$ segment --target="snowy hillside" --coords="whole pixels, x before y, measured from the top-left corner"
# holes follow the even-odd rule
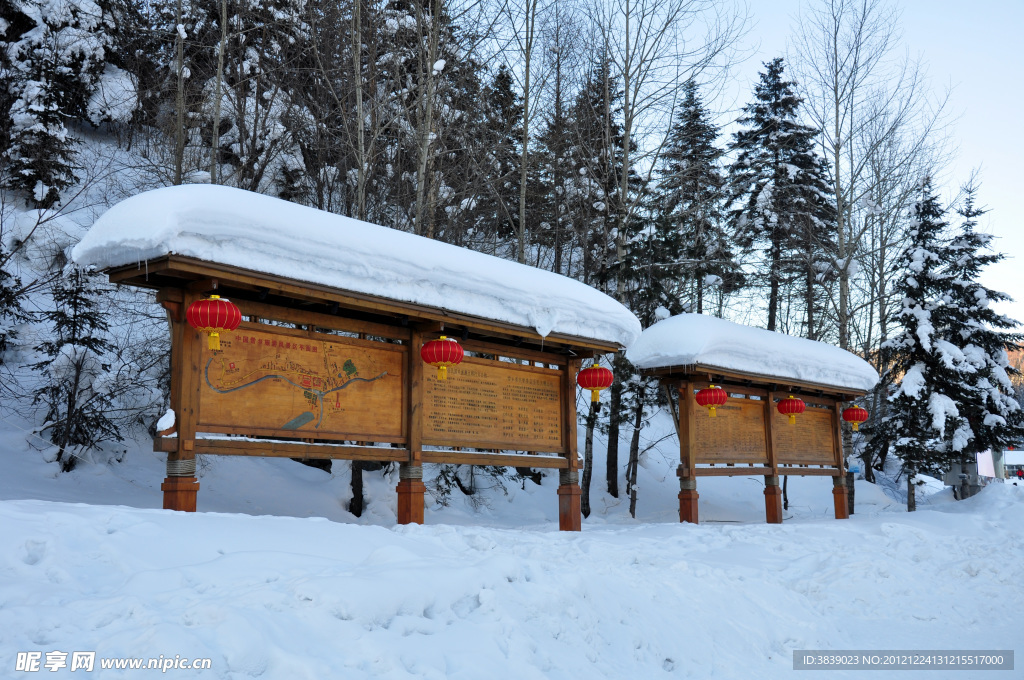
[[[1024,620],[1024,488],[997,484],[970,501],[953,503],[945,490],[912,515],[872,485],[857,482],[857,513],[849,521],[832,521],[829,480],[790,478],[791,509],[783,526],[764,525],[761,478],[701,479],[701,526],[676,523],[671,438],[647,452],[640,478],[639,520],[629,519],[625,504],[594,490],[594,512],[580,535],[556,532],[555,478],[485,494],[487,506],[476,513],[461,495],[445,508],[429,505],[426,526],[394,527],[394,480],[367,474],[369,509],[358,522],[344,510],[348,497],[348,466],[337,463],[333,475],[285,460],[208,458],[201,469],[200,514],[159,511],[162,457],[133,447],[120,465],[83,465],[62,476],[25,445],[23,435],[7,428],[0,439],[0,499],[0,519],[0,666],[10,678],[19,652],[96,651],[97,678],[133,678],[141,673],[99,668],[100,658],[210,658],[209,671],[168,670],[169,676],[215,678],[789,678],[793,649],[1014,649]],[[928,678],[967,677],[958,671],[930,672]],[[65,667],[47,677],[80,677]],[[1012,672],[994,672],[984,677],[1020,677]]]

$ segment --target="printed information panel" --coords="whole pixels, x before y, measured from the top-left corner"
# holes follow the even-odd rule
[[[402,398],[404,350],[401,346],[345,339],[327,340],[263,331],[241,329],[220,334],[221,351],[210,351],[203,338],[200,383],[200,430],[244,434],[332,439],[399,440],[402,436]]]
[[[773,409],[773,427],[777,460],[779,464],[803,464],[826,465],[835,464],[835,452],[833,440],[834,427],[832,420],[833,410],[808,407],[803,414],[796,416],[796,424],[789,424],[788,417]]]
[[[424,444],[544,452],[563,452],[561,373],[553,370],[533,370],[513,364],[466,357],[463,363],[448,370],[446,380],[438,380],[435,370],[425,370],[424,425]]]
[[[717,417],[712,418],[705,407],[697,407],[694,420],[696,447],[696,463],[767,463],[767,448],[764,423],[764,402],[733,398],[724,405],[717,407]]]

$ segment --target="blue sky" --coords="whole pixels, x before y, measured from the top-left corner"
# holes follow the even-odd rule
[[[939,177],[945,198],[950,199],[974,169],[981,169],[979,203],[991,210],[981,221],[982,230],[997,236],[996,248],[1010,256],[1004,262],[991,268],[984,279],[987,285],[1017,298],[1016,302],[999,307],[1000,311],[1024,322],[1024,172],[1020,169],[1024,163],[1024,51],[1020,47],[1024,21],[1024,0],[912,0],[894,3],[901,13],[902,42],[910,57],[920,57],[925,63],[932,87],[937,93],[951,87],[950,111],[954,115],[949,136],[958,149],[952,165]],[[762,62],[777,56],[785,56],[799,8],[809,0],[751,0],[750,9],[754,24],[746,42],[760,47],[736,73],[741,89],[739,105],[748,100]]]

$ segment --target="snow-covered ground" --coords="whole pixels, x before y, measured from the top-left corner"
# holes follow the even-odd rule
[[[457,492],[449,507],[428,506],[426,526],[394,527],[395,479],[367,472],[368,511],[357,521],[347,511],[349,465],[336,463],[333,475],[286,460],[213,458],[201,464],[200,514],[159,511],[163,458],[133,443],[121,464],[88,464],[61,476],[6,423],[0,425],[0,678],[35,677],[15,671],[17,652],[96,651],[96,658],[210,658],[209,671],[169,670],[168,676],[223,678],[772,678],[791,677],[793,649],[1024,649],[1024,487],[994,485],[965,502],[950,502],[947,489],[924,499],[918,512],[908,513],[878,486],[857,482],[857,513],[848,521],[833,521],[829,480],[790,478],[791,507],[784,525],[765,525],[761,478],[701,479],[701,526],[676,523],[675,439],[667,438],[644,455],[637,520],[628,518],[627,503],[602,494],[603,474],[595,474],[594,511],[579,534],[557,532],[556,477],[491,493],[478,511]],[[157,671],[100,670],[40,670],[46,677],[138,678]],[[927,671],[922,678],[975,677],[959,671]],[[984,678],[1022,677],[1019,670],[986,672]],[[807,672],[807,677],[861,677],[848,673]]]

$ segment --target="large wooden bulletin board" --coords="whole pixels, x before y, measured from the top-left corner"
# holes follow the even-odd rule
[[[247,323],[235,331],[220,334],[221,351],[213,352],[203,342],[201,358],[199,429],[203,431],[265,436],[306,437],[321,439],[398,442],[403,440],[403,384],[407,350],[404,346]]]

